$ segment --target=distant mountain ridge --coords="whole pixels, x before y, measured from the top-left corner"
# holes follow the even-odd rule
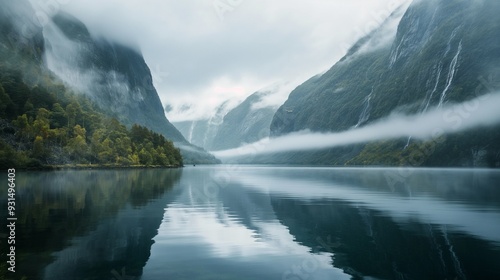
[[[214,138],[213,143],[210,150],[220,150],[236,148],[246,143],[251,143],[269,136],[269,128],[273,116],[277,109],[276,107],[270,106],[255,107],[266,95],[274,93],[267,91],[260,91],[253,94],[246,99],[239,105],[225,115],[222,124],[218,127],[218,132]]]
[[[195,145],[202,147],[210,151],[214,143],[214,138],[215,138],[226,114],[233,109],[234,104],[228,100],[219,105],[210,117],[202,119],[189,121],[185,121],[173,122],[173,124],[183,135],[187,140]]]
[[[211,151],[221,150],[235,148],[247,143],[251,143],[259,140],[268,137],[270,132],[269,128],[273,117],[279,105],[285,98],[284,94],[289,92],[291,84],[287,82],[281,82],[255,92],[233,108],[228,100],[220,105],[210,118],[194,121],[174,122],[173,124],[181,131],[185,138],[193,143]]]

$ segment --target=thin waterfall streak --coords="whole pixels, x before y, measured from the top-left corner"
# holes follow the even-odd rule
[[[422,112],[426,112],[429,106],[433,96],[437,90],[439,84],[440,78],[442,72],[442,68],[443,68],[442,62],[440,62],[438,66],[438,70],[435,84],[433,89],[430,94],[428,98],[425,106]]]
[[[359,117],[358,122],[354,127],[356,128],[358,127],[369,119],[370,113],[370,104],[374,90],[372,86],[372,89],[369,95],[365,98],[364,103],[365,105]]]
[[[397,60],[399,55],[399,51],[405,39],[405,38],[404,34],[400,42],[397,47],[391,55],[390,60],[389,68],[390,68],[395,64]]]
[[[439,62],[437,69],[437,71],[436,80],[433,88],[429,95],[424,99],[425,105],[423,109],[421,110],[421,114],[425,113],[428,109],[430,105],[432,99],[437,90],[439,83],[442,71],[443,66],[442,62]],[[408,147],[411,141],[412,137],[410,136],[408,139],[406,144],[403,149],[404,150]]]
[[[191,144],[192,142],[194,128],[196,121],[192,121],[188,138],[189,138],[188,140]]]
[[[209,135],[212,135],[212,132],[216,129],[216,125],[214,124],[212,124],[212,117],[207,123],[207,127],[205,131],[205,134],[203,138],[203,147],[207,148]],[[212,143],[209,144],[212,145]]]
[[[462,41],[460,41],[457,52],[455,56],[450,64],[450,68],[448,74],[446,86],[441,95],[440,101],[439,102],[438,107],[441,107],[444,102],[447,93],[452,83],[457,69],[458,63],[458,59],[462,49]]]
[[[458,27],[453,30],[449,40],[447,44],[447,48],[445,52],[444,56],[445,58],[447,54],[448,54],[451,49],[451,45],[452,41],[455,37],[459,28],[461,28],[461,26]]]
[[[406,144],[404,148],[402,149],[404,150],[408,147],[411,141],[412,137],[410,136],[409,136]]]

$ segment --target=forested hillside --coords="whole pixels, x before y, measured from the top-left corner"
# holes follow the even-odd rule
[[[44,66],[42,57],[45,49],[41,28],[34,25],[24,27],[30,29],[30,33],[22,33],[12,15],[0,12],[0,27],[2,31],[0,37],[0,168],[39,168],[57,165],[76,164],[111,165],[126,166],[135,165],[182,166],[183,160],[178,149],[163,136],[139,125],[133,125],[128,129],[122,123],[108,116],[90,100],[85,96],[77,94],[66,86]]]
[[[49,86],[38,85],[31,87],[24,83],[20,72],[12,72],[5,69],[0,69],[0,97],[1,101],[0,114],[0,164],[2,168],[40,167],[46,165],[83,164],[117,165],[122,166],[138,165],[182,166],[182,158],[178,149],[161,135],[139,125],[134,125],[129,129],[115,119],[107,117],[89,100],[82,96],[73,94],[60,84],[53,84]]]

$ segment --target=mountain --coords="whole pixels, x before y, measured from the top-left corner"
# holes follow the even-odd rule
[[[288,82],[281,82],[257,91],[235,106],[233,100],[229,100],[220,105],[210,118],[196,121],[175,122],[174,124],[183,134],[189,141],[208,150],[221,150],[235,148],[243,144],[254,142],[269,136],[269,127],[273,117],[280,104],[284,102],[286,95],[291,89],[291,84]]]
[[[30,169],[51,168],[57,165],[78,164],[92,164],[102,166],[112,166],[149,165],[176,167],[182,166],[183,162],[180,152],[172,143],[159,134],[134,124],[129,130],[120,122],[107,116],[88,98],[81,94],[77,94],[68,87],[45,66],[44,55],[46,48],[42,26],[30,18],[35,12],[28,2],[20,1],[8,1],[3,7],[0,17],[0,101],[0,169],[8,169],[14,166],[18,169],[26,168]]]
[[[151,73],[141,54],[132,48],[100,39],[94,39],[90,34],[85,25],[72,16],[63,13],[59,13],[53,17],[52,22],[44,26],[44,35],[46,47],[45,57],[49,68],[65,82],[91,98],[97,103],[126,124],[138,123],[165,135],[170,139],[176,141],[184,141],[182,135],[167,120],[164,114],[160,99],[152,83]]]
[[[68,14],[60,13],[54,15],[44,14],[45,18],[35,17],[36,11],[29,1],[3,1],[0,13],[0,38],[1,70],[0,77],[5,92],[0,88],[0,98],[2,102],[0,117],[8,117],[1,122],[2,138],[11,146],[19,146],[15,142],[8,119],[17,117],[26,112],[28,121],[31,122],[38,117],[35,111],[41,108],[48,109],[49,119],[44,118],[50,125],[49,129],[62,129],[60,121],[67,115],[63,107],[70,103],[80,104],[76,108],[81,108],[81,119],[73,119],[86,130],[88,138],[96,128],[92,123],[102,123],[102,113],[118,120],[129,128],[134,124],[139,124],[174,141],[176,146],[181,148],[185,163],[215,163],[220,161],[202,149],[187,142],[179,131],[166,119],[161,102],[153,85],[151,73],[140,52],[135,48],[93,37],[82,22]],[[45,149],[54,152],[55,144],[44,141]],[[62,119],[56,122],[52,113],[57,102],[56,110]],[[67,136],[72,137],[72,128],[69,121],[66,124],[68,131]],[[83,98],[73,96],[73,92],[82,93]],[[29,143],[28,147],[17,147],[22,150],[29,149],[34,143]],[[55,161],[60,162],[59,156],[53,155]],[[96,116],[90,120],[85,114]],[[61,161],[66,162],[72,160],[66,158]],[[97,103],[99,108],[94,108]]]
[[[166,118],[161,101],[153,84],[151,72],[140,52],[134,48],[109,41],[104,38],[94,38],[83,23],[69,14],[59,13],[42,29],[46,47],[45,60],[48,68],[72,88],[86,95],[99,105],[109,115],[116,118],[128,126],[137,123],[163,135],[174,142],[179,147],[186,163],[213,163],[218,162],[215,158],[203,150],[188,143],[182,135]]]
[[[227,100],[217,107],[217,108],[210,117],[202,119],[191,121],[185,121],[173,122],[173,124],[183,135],[189,142],[193,144],[205,148],[203,149],[211,150],[214,143],[214,138],[216,137],[218,130],[222,123],[225,115],[230,111],[236,106],[232,100]]]
[[[497,89],[500,70],[500,19],[495,15],[500,9],[500,1],[438,0],[416,0],[406,9],[402,7],[394,12],[380,27],[357,42],[340,61],[325,73],[311,78],[291,92],[288,99],[277,111],[270,126],[272,137],[303,130],[322,132],[343,131],[370,124],[395,112],[414,114],[425,112],[433,107],[441,107],[445,104],[462,102]],[[409,164],[409,158],[416,152],[424,150],[427,142],[402,139],[362,145],[358,145],[309,153],[290,153],[277,155],[274,162],[315,163],[320,164],[401,165]],[[478,129],[464,133],[443,136],[430,153],[424,153],[415,165],[468,166],[500,166],[500,128]]]
[[[6,68],[15,68],[23,72],[26,78],[32,80],[37,80],[36,76],[33,72],[28,70],[35,66],[39,66],[43,60],[43,55],[45,48],[41,25],[29,16],[35,13],[31,5],[26,1],[1,1],[2,9],[0,9],[0,48],[1,60],[0,65]]]
[[[236,148],[246,143],[251,143],[269,136],[269,128],[273,117],[278,107],[273,103],[265,102],[274,96],[280,97],[283,85],[277,85],[255,92],[247,98],[240,104],[225,115],[211,146],[210,150],[222,150]]]

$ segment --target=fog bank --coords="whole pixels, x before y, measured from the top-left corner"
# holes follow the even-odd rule
[[[212,152],[217,158],[224,159],[252,155],[282,152],[313,150],[336,147],[375,141],[395,139],[409,137],[422,140],[429,140],[447,134],[465,131],[473,128],[490,126],[500,124],[500,92],[481,96],[460,104],[450,104],[444,107],[431,109],[424,113],[415,115],[392,114],[388,117],[362,127],[334,133],[312,133],[308,131],[303,131],[275,138],[265,138],[257,142],[249,144],[233,149]]]

